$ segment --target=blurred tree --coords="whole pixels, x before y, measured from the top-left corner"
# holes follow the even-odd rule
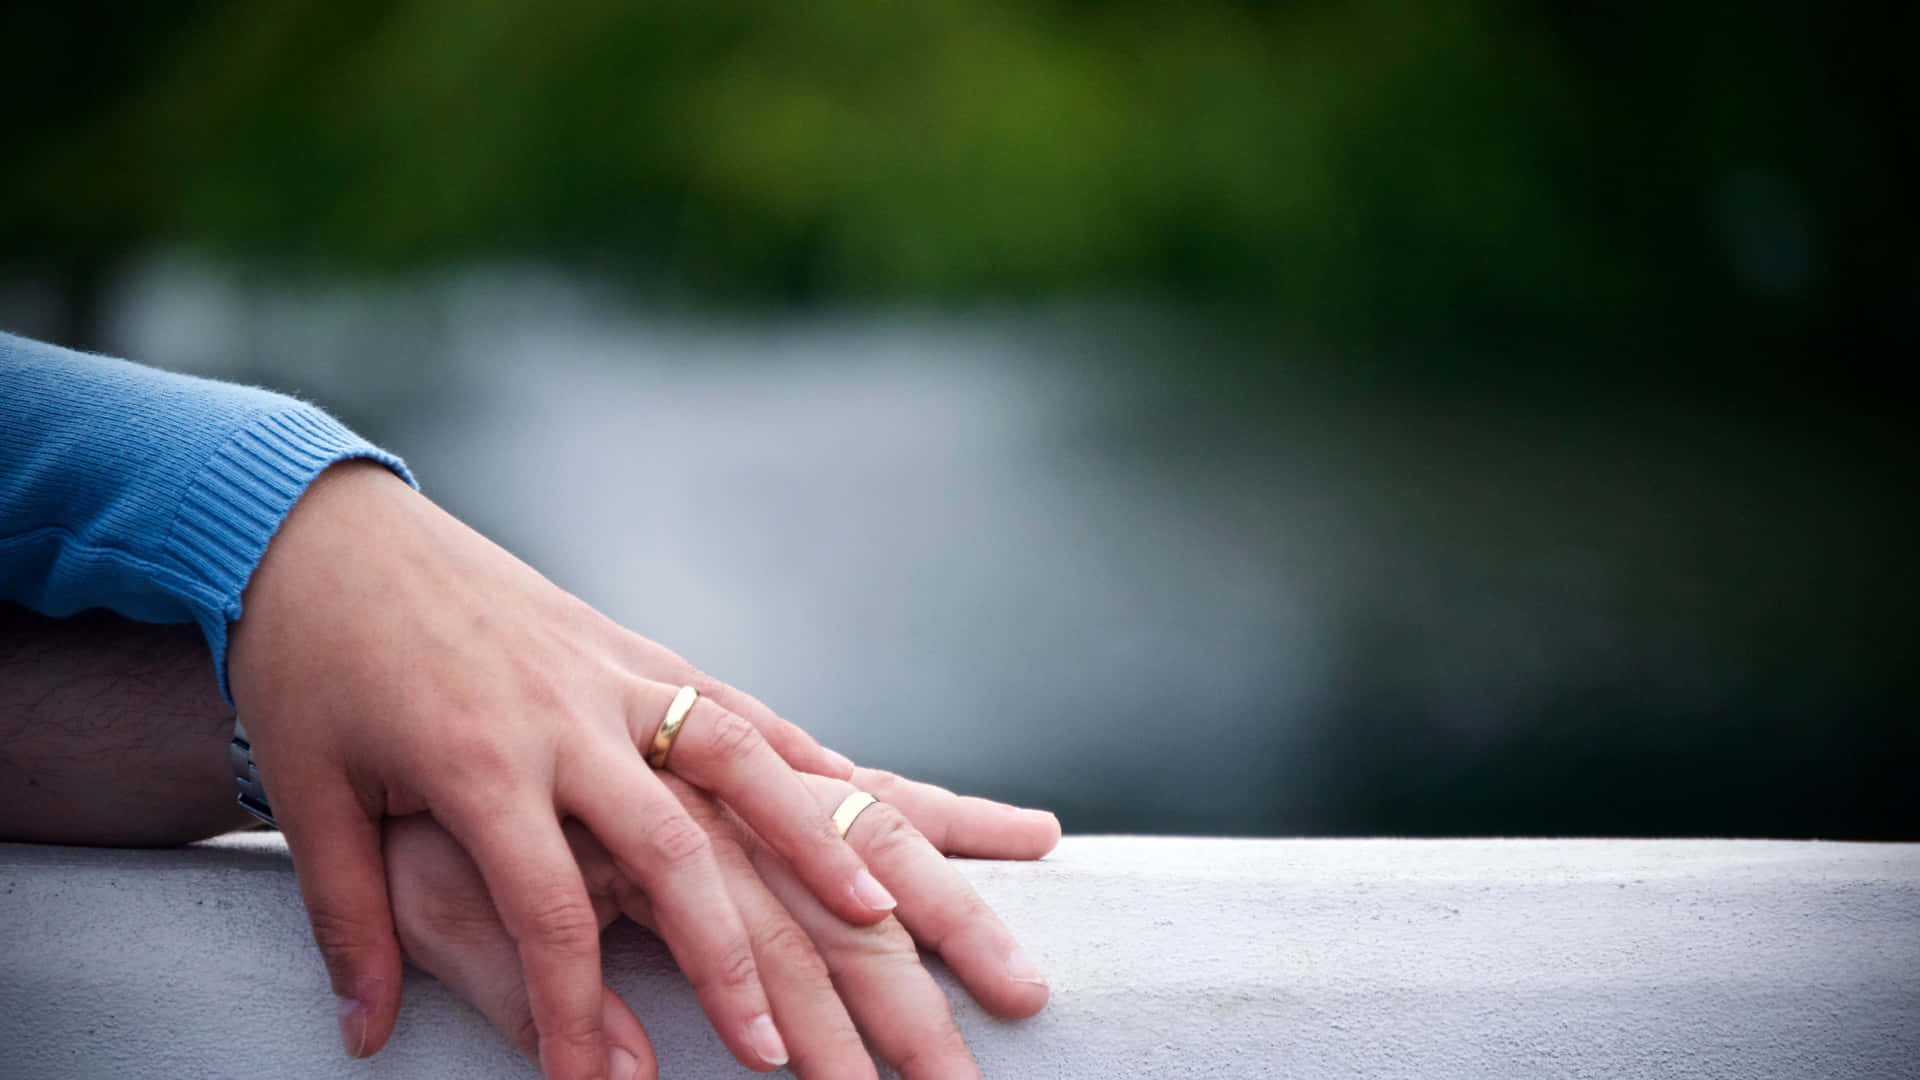
[[[196,23],[214,6],[203,0],[164,6],[89,3],[12,5],[0,10],[0,175],[0,268],[44,274],[67,299],[66,340],[90,341],[102,289],[119,261],[151,236],[166,210],[141,178],[151,174],[135,154],[141,142],[124,125],[129,101],[152,85],[185,45]]]
[[[80,300],[130,251],[177,245],[295,265],[374,271],[509,254],[569,260],[696,296],[754,300],[1122,294],[1221,304],[1318,336],[1461,343],[1577,332],[1599,342],[1713,343],[1717,356],[1873,359],[1920,343],[1920,230],[1908,193],[1918,189],[1916,19],[1906,5],[1399,3],[928,0],[918,4],[449,0],[16,5],[0,16],[0,77],[7,91],[0,261],[55,276]]]

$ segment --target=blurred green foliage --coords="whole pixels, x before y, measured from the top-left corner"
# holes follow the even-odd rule
[[[1229,307],[1311,334],[1439,341],[1539,332],[1780,345],[1806,356],[1881,355],[1920,340],[1920,139],[1920,23],[1910,5],[1251,1],[1198,0],[865,2],[478,0],[14,5],[1,17],[0,262],[86,291],[129,254],[156,246],[200,249],[278,264],[363,271],[518,255],[562,260],[694,297],[752,301],[1134,296]]]

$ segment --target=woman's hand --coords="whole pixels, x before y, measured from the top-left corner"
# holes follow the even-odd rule
[[[471,855],[522,965],[542,1066],[553,1080],[596,1080],[607,1075],[597,917],[560,822],[576,818],[603,844],[623,879],[648,895],[659,931],[691,977],[724,1042],[743,1065],[764,1072],[784,1054],[743,915],[734,902],[713,843],[642,756],[681,683],[702,691],[667,761],[672,772],[721,799],[790,864],[827,913],[857,925],[883,920],[895,901],[830,825],[795,767],[844,777],[852,767],[753,700],[701,675],[675,654],[612,623],[373,464],[350,462],[330,468],[308,489],[273,539],[246,592],[229,653],[231,689],[296,866],[316,939],[341,1002],[341,1035],[355,1057],[375,1052],[390,1034],[398,1005],[400,966],[380,848],[382,817],[430,812]],[[722,527],[690,509],[681,515],[687,529]]]
[[[923,833],[946,838],[951,850],[989,857],[1036,858],[1052,848],[1060,833],[1051,815],[968,798],[868,770],[858,770],[859,783],[887,799],[859,815],[847,837],[901,899],[896,919],[865,927],[850,926],[822,907],[785,862],[715,801],[673,777],[666,781],[713,840],[731,898],[744,915],[776,1019],[787,1035],[791,1069],[802,1078],[855,1078],[876,1076],[859,1031],[906,1080],[979,1076],[943,995],[919,961],[914,938],[942,955],[976,999],[997,1016],[1024,1017],[1038,1011],[1048,999],[1044,981],[1004,927]],[[388,822],[385,853],[399,932],[409,958],[468,998],[521,1052],[534,1056],[536,1039],[516,948],[488,899],[474,864],[446,832],[423,815]],[[607,851],[584,828],[566,827],[601,927],[624,912],[647,926],[658,925],[651,904],[617,869]],[[599,1005],[612,1056],[611,1080],[650,1079],[657,1074],[652,1048],[638,1019],[612,989],[601,987]],[[824,778],[808,778],[818,814],[825,819],[854,785]]]

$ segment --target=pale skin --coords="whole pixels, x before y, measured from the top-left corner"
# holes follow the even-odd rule
[[[816,1043],[833,1025],[781,1023],[833,995],[786,966],[794,933],[769,929],[767,894],[817,942],[816,960],[843,972],[844,1009],[864,1026],[928,1022],[925,994],[889,999],[846,958],[904,925],[918,933],[944,910],[965,913],[934,942],[991,1010],[1020,1016],[1044,1004],[1045,990],[996,920],[957,879],[911,874],[860,838],[867,818],[886,823],[896,811],[869,811],[847,843],[831,828],[820,785],[856,779],[897,803],[939,846],[889,826],[884,849],[1037,858],[1059,836],[1052,816],[925,789],[854,767],[748,696],[707,677],[670,651],[613,624],[373,465],[349,462],[322,475],[285,522],[247,590],[245,616],[232,627],[231,684],[293,856],[323,959],[341,1001],[342,1039],[356,1057],[376,1052],[390,1034],[398,1005],[402,934],[420,947],[443,939],[405,923],[409,881],[427,889],[451,879],[417,874],[382,845],[382,823],[397,818],[401,849],[466,869],[458,895],[485,907],[499,929],[484,963],[446,946],[422,965],[458,975],[463,990],[512,985],[527,1017],[495,1018],[554,1080],[643,1074],[652,1056],[629,1013],[609,1009],[597,948],[610,897],[631,914],[636,898],[691,980],[722,1042],[749,1069],[834,1059]],[[41,621],[21,642],[22,614],[7,614],[0,654],[1,715],[31,719],[2,733],[0,824],[9,838],[69,842],[176,842],[233,826],[224,750],[231,717],[205,678],[205,653],[188,630]],[[640,754],[680,683],[702,690],[662,774],[646,768]],[[114,633],[159,634],[200,673],[196,682],[169,665],[156,640],[126,641]],[[915,1075],[969,1075],[956,1061],[921,1055]],[[101,770],[118,768],[141,784],[100,785]],[[996,997],[995,980],[1027,986],[1024,999]],[[910,906],[894,915],[896,887]]]
[[[713,840],[731,892],[746,921],[775,1015],[791,1046],[789,1069],[802,1078],[874,1079],[877,1075],[861,1035],[905,1080],[966,1080],[980,1076],[942,993],[920,961],[916,943],[939,953],[977,1001],[995,1015],[1020,1019],[1043,1008],[1048,987],[1009,933],[921,829],[950,832],[948,852],[1031,859],[1050,849],[1056,837],[1041,821],[1014,828],[982,823],[951,793],[868,770],[857,770],[856,781],[893,796],[860,815],[847,837],[902,900],[896,917],[865,927],[849,925],[824,908],[785,862],[715,800],[674,777],[666,781]],[[409,959],[442,979],[481,1009],[495,1027],[531,1059],[537,1042],[512,939],[488,901],[477,870],[450,836],[423,814],[387,823],[386,849],[397,924]],[[566,828],[602,927],[624,914],[653,929],[658,927],[649,899],[622,876],[608,852],[582,827]],[[610,1043],[633,1057],[612,1071],[619,1076],[654,1077],[658,1070],[644,1029],[625,1002],[610,987],[601,989],[602,1024]],[[807,782],[825,814],[855,785],[815,776]]]

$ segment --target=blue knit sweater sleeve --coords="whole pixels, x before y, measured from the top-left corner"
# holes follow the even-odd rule
[[[347,458],[374,458],[413,483],[401,460],[369,444],[319,409],[277,393],[161,371],[0,333],[0,598],[55,617],[101,607],[142,622],[199,624],[211,649],[214,671],[225,693],[227,626],[241,615],[242,592],[279,524],[311,481],[329,465]]]

